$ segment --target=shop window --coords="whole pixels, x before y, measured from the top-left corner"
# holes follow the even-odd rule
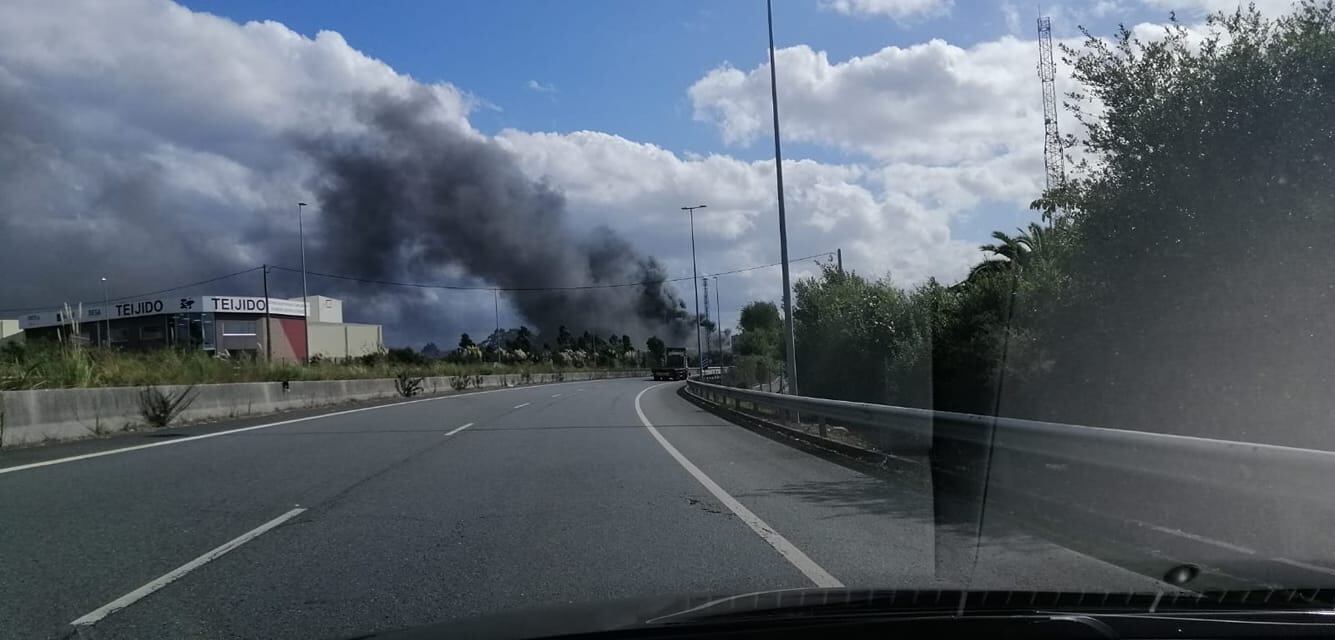
[[[257,335],[257,322],[253,320],[227,320],[222,322],[222,334],[225,336],[253,336]]]

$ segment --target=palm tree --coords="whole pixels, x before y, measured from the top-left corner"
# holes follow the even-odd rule
[[[1023,266],[1027,261],[1029,250],[1028,239],[1022,229],[1021,235],[1014,237],[1000,231],[992,231],[992,237],[999,243],[980,246],[981,251],[989,255],[983,261],[975,265],[971,270],[967,279],[972,280],[990,274],[1007,272],[1015,265]]]
[[[984,275],[1009,272],[1013,268],[1025,269],[1036,267],[1056,259],[1066,246],[1066,233],[1070,228],[1063,218],[1057,218],[1048,227],[1038,223],[1031,223],[1024,229],[1017,229],[1018,234],[1014,236],[996,230],[991,235],[998,243],[984,245],[979,248],[989,256],[970,270],[968,281]]]

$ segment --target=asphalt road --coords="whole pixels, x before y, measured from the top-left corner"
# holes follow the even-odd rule
[[[667,594],[740,592],[840,584],[852,587],[963,587],[997,589],[1152,590],[1163,586],[1151,579],[1023,533],[992,528],[970,584],[942,585],[933,578],[933,533],[927,475],[890,482],[781,444],[705,412],[676,395],[681,383],[613,380],[517,388],[337,412],[268,427],[263,420],[179,432],[208,438],[149,439],[138,436],[0,455],[0,637],[284,637],[327,638],[529,608]],[[150,442],[171,444],[63,461]]]

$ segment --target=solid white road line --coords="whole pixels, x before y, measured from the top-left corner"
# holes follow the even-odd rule
[[[445,436],[450,436],[454,435],[459,432],[473,426],[474,423],[470,422],[465,424],[450,431],[445,434]]]
[[[1305,562],[1297,561],[1285,558],[1273,558],[1274,561],[1298,568],[1327,574],[1331,575],[1335,575],[1335,569]]]
[[[280,516],[206,553],[162,576],[134,590],[71,622],[75,626],[85,626],[92,625],[111,614],[125,608],[187,574],[191,571],[215,559],[304,512],[306,508],[295,508]]]
[[[530,405],[532,403],[526,402],[514,406],[513,409],[519,409]]]
[[[211,433],[195,436],[176,438],[145,444],[107,450],[15,466],[0,468],[0,475],[42,467],[163,446],[177,445],[188,442],[308,421],[410,404],[462,398],[492,393],[522,390],[527,387],[513,387],[418,399],[375,406],[339,411]],[[626,380],[614,378],[596,382]],[[568,382],[551,384],[573,384],[576,382]]]
[[[635,409],[643,425],[665,450],[715,497],[732,511],[735,515],[807,577],[818,587],[829,588],[842,588],[843,584],[775,530],[729,494],[667,441],[646,416],[641,407],[641,398],[648,391],[674,382],[649,386],[638,393],[635,399]]]

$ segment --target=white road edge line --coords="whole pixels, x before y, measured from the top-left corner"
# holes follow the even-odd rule
[[[519,409],[530,405],[532,403],[526,402],[514,406],[513,409]]]
[[[130,592],[71,622],[73,626],[91,626],[106,617],[131,605],[194,570],[306,511],[306,508],[295,508],[280,516],[210,551]]]
[[[418,399],[333,412],[223,431],[194,436],[170,439],[146,444],[120,448],[8,467],[0,468],[0,475],[58,464],[83,460],[163,446],[175,445],[210,438],[257,430],[360,412],[418,403],[463,398],[492,393],[521,390],[530,387],[513,387]],[[573,381],[564,383],[548,383],[534,386],[545,386],[577,383]],[[614,378],[593,382],[602,382],[635,378]]]
[[[1271,559],[1277,562],[1303,569],[1322,573],[1330,575],[1335,575],[1335,569],[1305,562],[1297,561],[1280,557]]]
[[[716,498],[726,506],[758,535],[818,587],[827,588],[841,588],[845,585],[837,579],[729,494],[667,441],[646,416],[641,407],[641,399],[647,391],[672,383],[668,382],[647,387],[639,392],[635,398],[635,409],[642,424],[666,451]]]
[[[471,422],[465,424],[450,431],[445,434],[445,436],[452,436],[459,432],[464,430],[474,425],[475,424]]]

